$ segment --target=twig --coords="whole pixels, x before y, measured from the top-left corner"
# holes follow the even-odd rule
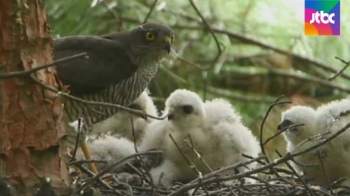
[[[162,154],[162,152],[160,151],[150,151],[146,152],[142,152],[133,154],[126,157],[122,159],[120,159],[114,162],[108,166],[106,167],[92,178],[91,178],[88,180],[86,182],[83,186],[78,189],[78,193],[79,192],[84,188],[102,176],[110,171],[115,167],[124,162],[132,158],[143,155],[147,155]]]
[[[335,56],[335,60],[336,59],[340,61],[346,65],[340,70],[328,79],[328,80],[332,81],[330,80],[333,80],[343,73],[348,67],[350,65],[350,61],[347,62],[339,57]]]
[[[283,95],[281,96],[280,97],[276,99],[274,103],[270,105],[262,121],[260,128],[259,134],[260,142],[260,146],[262,154],[266,155],[265,148],[263,144],[263,130],[265,123],[265,122],[271,111],[274,107],[274,106],[282,104],[289,104],[292,102],[288,101],[284,101],[278,102],[285,96]],[[269,159],[266,157],[267,162],[269,162]]]
[[[217,38],[211,27],[205,19],[193,1],[194,0],[189,0],[189,1],[194,9],[195,9],[196,12],[201,19],[204,24],[206,28],[210,33],[214,39],[218,50],[218,54],[215,59],[213,65],[208,68],[209,69],[213,66],[218,58],[222,52],[220,45],[220,43]]]
[[[87,163],[107,163],[107,161],[103,160],[95,160],[89,159],[91,160],[85,160],[73,161],[69,162],[69,165],[79,165]]]
[[[72,156],[71,161],[75,160],[76,155],[78,147],[81,134],[83,126],[83,119],[84,118],[80,117],[78,119],[77,131],[76,129],[77,133],[75,144],[75,146],[73,151],[73,155]]]
[[[292,128],[296,128],[302,126],[304,126],[304,124],[295,124],[297,125],[293,125],[286,127],[277,133],[270,137],[266,140],[265,141],[262,145],[264,146],[270,141],[275,138],[279,135],[286,131],[287,130]]]
[[[200,153],[194,148],[192,139],[190,134],[188,134],[189,140],[190,141],[186,140],[184,141],[190,146],[192,150],[197,156],[197,158],[199,158],[211,172],[213,171],[211,167],[209,165],[204,159]]]
[[[211,65],[210,65],[206,68],[202,68],[203,71],[208,71],[212,69],[218,61],[223,53],[222,51],[220,42],[219,42],[217,37],[213,31],[211,27],[205,19],[193,1],[194,0],[189,0],[190,3],[196,12],[197,14],[201,19],[204,24],[204,25],[208,30],[212,36],[216,44],[218,51],[217,55],[216,56]],[[206,99],[207,85],[207,81],[210,76],[208,73],[209,76],[207,76],[203,84],[203,97],[204,101]]]
[[[152,196],[155,188],[156,188],[154,184],[153,177],[152,179],[151,175],[145,165],[145,164],[142,159],[138,156],[135,158],[139,161],[145,172],[142,172],[142,175],[143,179],[147,180],[146,176],[146,174],[148,178],[149,176],[149,182],[151,186],[151,192]],[[138,153],[139,153],[136,143],[136,138],[133,119],[134,118],[130,117],[132,129],[133,139],[135,152]]]
[[[309,193],[310,195],[315,196],[315,194],[312,190],[311,191],[309,187],[304,180],[290,164],[290,162],[289,164],[287,160],[285,163],[290,170],[293,171],[294,175],[301,181],[305,188]],[[280,153],[277,148],[275,151],[280,158],[282,157],[281,153]]]
[[[323,173],[325,178],[326,178],[327,183],[331,193],[333,196],[333,193],[331,183],[329,179],[329,177],[324,165],[324,162],[323,162],[321,154],[319,150],[317,150],[317,155],[319,160],[321,164],[322,170]]]
[[[283,192],[282,192],[269,184],[268,182],[260,178],[253,176],[248,176],[245,178],[249,178],[260,182],[264,184],[269,188],[275,191],[281,195],[283,195]]]
[[[143,22],[144,23],[146,23],[149,18],[151,15],[158,1],[159,0],[154,0],[154,1],[150,9]]]
[[[266,156],[258,156],[260,157],[253,158],[247,161],[237,163],[220,169],[210,173],[204,175],[203,178],[207,179],[212,178],[218,176],[219,176],[219,174],[223,173],[229,170],[233,170],[240,167],[248,165],[254,162],[258,162],[258,161],[266,158]],[[199,180],[198,178],[187,184],[191,184],[197,182]]]
[[[129,163],[125,163],[125,165],[129,167],[135,172],[137,172],[135,173],[141,177],[142,177],[142,172],[137,168],[131,164]]]
[[[182,62],[195,67],[199,69],[203,70],[203,67],[198,64],[195,63],[183,58],[180,56],[176,55],[175,59],[180,60]]]
[[[206,161],[204,160],[202,156],[194,147],[194,146],[191,135],[189,133],[188,135],[189,141],[187,140],[184,141],[191,147],[192,151],[196,154],[197,158],[199,158],[206,166],[211,172],[213,171]],[[196,193],[201,186],[201,184],[200,182],[194,191],[193,190],[192,196],[195,196]],[[205,193],[205,194],[209,196],[209,194],[207,190],[206,190],[204,186],[203,189]],[[201,181],[201,178],[198,179]],[[193,161],[194,163],[194,160]]]
[[[319,133],[315,135],[313,135],[305,139],[296,145],[295,149],[294,151],[303,145],[307,142],[317,139],[318,139],[324,136],[325,135],[332,133],[329,131],[324,131],[326,132]]]
[[[156,193],[158,193],[161,182],[161,178],[162,179],[164,175],[163,171],[160,175],[160,176],[157,183],[156,189]],[[151,189],[151,193],[153,196],[153,185]]]
[[[195,192],[200,188],[198,187],[203,187],[203,189],[206,193],[208,195],[209,195],[206,191],[204,187],[202,185],[201,183],[202,179],[202,172],[200,171],[199,170],[194,163],[195,162],[191,162],[189,159],[184,153],[175,140],[170,133],[169,136],[174,144],[175,144],[176,147],[187,163],[190,167],[190,168],[194,170],[194,172],[196,172],[198,176],[198,181],[199,181],[198,185],[194,191]]]
[[[116,182],[118,182],[118,184],[120,184],[126,187],[129,192],[129,196],[132,196],[133,194],[133,190],[131,186],[127,183],[121,182],[120,181],[115,175],[112,175],[113,180]]]
[[[119,20],[120,19],[118,15],[109,7],[107,2],[103,0],[101,1],[100,1],[107,10],[114,19]]]
[[[262,172],[262,173],[274,175],[279,179],[287,184],[292,184],[292,183],[280,175],[279,174],[278,172],[282,172],[286,174],[292,174],[294,173],[288,170],[286,170],[282,168],[272,167],[274,168],[271,168],[269,172]],[[257,162],[263,165],[264,165],[268,164],[266,163],[262,160],[257,160]],[[247,158],[252,159],[254,158],[250,156],[245,154],[243,154],[241,155]]]
[[[319,133],[311,136],[303,140],[299,143],[296,146],[293,152],[294,152],[299,148],[306,143],[315,139],[318,139],[322,137],[327,134],[329,134],[332,132],[328,131],[324,131],[326,132]],[[297,161],[293,158],[291,160],[296,164],[303,167],[313,167],[318,165],[320,165],[316,163],[314,164],[309,164],[301,163]]]
[[[103,187],[107,189],[112,191],[114,193],[119,196],[123,196],[123,194],[117,190],[116,190],[112,187],[107,184],[102,180],[99,177],[97,180],[97,183],[101,185]],[[77,165],[76,167],[80,168],[79,169],[90,177],[93,177],[95,174],[87,168],[82,165]],[[79,194],[81,190],[84,190],[82,189],[78,192]]]
[[[332,183],[332,187],[338,184],[340,184],[345,181],[348,177],[343,177],[337,180]]]
[[[29,70],[23,71],[14,72],[8,73],[0,73],[0,79],[7,79],[11,78],[18,77],[26,76],[30,74],[46,68],[48,68],[56,65],[57,66],[65,62],[74,60],[80,58],[84,57],[86,58],[88,57],[86,52],[82,53],[63,58],[57,60],[52,63],[36,67]]]
[[[202,174],[195,165],[194,163],[189,160],[189,159],[184,153],[175,140],[171,134],[169,134],[169,136],[176,147],[177,149],[183,157],[188,165],[198,174],[199,178],[203,177],[202,176]]]
[[[202,156],[194,147],[193,141],[191,136],[192,135],[188,134],[189,141],[187,140],[184,141],[191,147],[192,151],[196,154],[197,158],[199,158],[209,170],[211,172],[213,172],[213,170],[205,160]],[[200,182],[199,185],[194,191],[192,194],[192,196],[195,196],[196,191],[199,189],[200,185]],[[203,187],[203,189],[207,196],[208,195],[209,195],[208,191]],[[200,178],[197,179],[201,180]]]
[[[150,192],[151,190],[150,188],[142,187],[132,186],[133,189],[141,190],[142,191],[144,196],[148,195],[144,192]],[[172,191],[168,190],[162,190],[158,189],[158,192],[162,194],[168,194]]]
[[[297,161],[293,158],[290,159],[297,165],[303,167],[314,167],[320,165],[317,163],[313,163],[315,164],[309,163],[311,164],[301,163]]]
[[[136,137],[134,125],[133,119],[130,115],[130,120],[132,131],[133,140],[134,148],[135,152],[138,153],[138,150],[136,142]]]

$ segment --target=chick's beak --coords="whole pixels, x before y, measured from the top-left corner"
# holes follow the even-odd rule
[[[171,107],[170,109],[169,107],[168,117],[167,115],[168,120],[173,120],[175,117],[174,110],[175,109]]]
[[[277,128],[277,130],[279,133],[282,129],[282,125],[280,123]]]
[[[168,116],[168,120],[173,120],[175,117],[176,116],[172,113],[169,113]]]
[[[166,50],[169,54],[171,52],[171,48],[172,44],[171,39],[169,36],[165,36],[164,42],[165,40],[164,50]]]

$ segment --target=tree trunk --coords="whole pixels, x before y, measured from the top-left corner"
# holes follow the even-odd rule
[[[52,179],[52,185],[57,191],[66,190],[70,183],[69,175],[67,165],[63,158],[64,149],[59,146],[59,139],[65,134],[64,125],[61,119],[63,110],[61,100],[57,99],[47,98],[55,95],[50,92],[45,91],[28,77],[15,78],[0,80],[0,177],[8,176],[10,183],[14,185],[19,195],[32,195],[32,193],[37,186],[41,177],[48,177]],[[50,36],[45,7],[45,0],[0,0],[0,72],[4,73],[27,70],[38,66],[52,62],[51,50],[53,41]],[[54,68],[47,68],[32,75],[48,85],[56,86],[55,73]]]

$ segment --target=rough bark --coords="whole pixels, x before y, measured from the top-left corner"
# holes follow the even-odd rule
[[[28,77],[22,77],[3,80],[0,80],[0,177],[9,176],[9,180],[16,188],[19,195],[30,195],[38,185],[40,177],[50,177],[54,188],[58,190],[66,189],[69,185],[69,179],[67,165],[63,158],[64,149],[58,145],[59,139],[65,134],[64,129],[64,125],[61,120],[62,112],[62,104],[60,99],[49,99],[43,95],[54,96],[51,92],[44,91],[41,87],[37,85]],[[28,69],[52,62],[51,49],[53,43],[49,33],[49,28],[46,15],[45,6],[45,0],[0,0],[0,72],[8,72],[28,70]],[[38,72],[32,75],[48,85],[57,86],[54,75],[54,68],[49,68]]]

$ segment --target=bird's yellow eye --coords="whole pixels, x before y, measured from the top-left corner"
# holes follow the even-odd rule
[[[147,40],[151,40],[155,39],[155,35],[153,33],[147,32],[146,37]]]
[[[172,35],[171,38],[171,42],[174,42],[175,38],[175,35]]]

